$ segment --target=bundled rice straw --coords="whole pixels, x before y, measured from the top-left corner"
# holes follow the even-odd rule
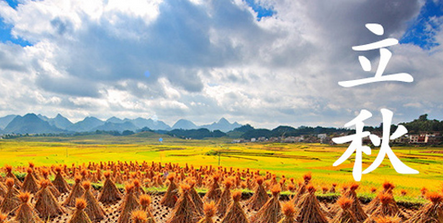
[[[306,192],[306,187],[309,183],[312,178],[312,176],[310,172],[308,173],[307,173],[303,176],[304,182],[305,183],[300,184],[300,186],[296,194],[293,198],[292,200],[296,207],[297,208],[299,207],[299,203],[301,198],[307,191]]]
[[[189,183],[191,187],[190,196],[194,203],[197,210],[200,215],[202,215],[204,214],[203,205],[204,207],[203,202],[200,196],[197,192],[195,188],[195,183],[197,183],[193,180],[190,180]]]
[[[29,205],[28,201],[29,201],[31,194],[28,192],[23,192],[18,195],[18,197],[22,203],[21,204],[17,210],[14,220],[15,221],[19,223],[43,223],[43,222],[33,210]]]
[[[372,214],[372,212],[374,212],[380,204],[380,200],[378,196],[377,195],[366,207],[366,213],[368,214]],[[379,194],[388,193],[392,194],[393,193],[393,189],[395,188],[394,184],[391,183],[387,181],[386,180],[383,184],[383,191]],[[395,203],[395,198],[394,201]]]
[[[150,223],[149,218],[151,218],[153,222],[154,217],[151,212],[150,210],[151,198],[149,195],[145,194],[144,194],[139,197],[140,202],[141,210],[144,211],[147,216],[148,220]]]
[[[30,168],[28,168],[27,171],[28,174],[26,176],[22,185],[21,190],[21,191],[26,192],[30,192],[31,194],[35,194],[39,189],[37,182],[37,181],[32,173],[33,173],[33,170]]]
[[[357,188],[358,190],[359,184],[355,183],[352,183],[350,186],[348,191],[342,196],[346,196],[352,200],[352,204],[351,205],[350,210],[355,216],[357,220],[362,222],[368,218],[366,217],[368,217],[363,209],[360,201],[357,196],[356,192]]]
[[[6,183],[7,189],[8,187],[8,192],[7,192],[3,201],[1,202],[0,207],[0,212],[7,214],[13,214],[15,210],[19,207],[20,203],[20,201],[17,196],[19,194],[18,190],[14,188],[14,179],[10,178],[7,178]]]
[[[14,179],[15,186],[19,189],[21,188],[22,184],[18,179],[12,172],[12,166],[7,164],[6,163],[5,168],[7,173],[6,176],[7,178],[11,178]]]
[[[194,202],[192,200],[189,195],[190,190],[190,186],[186,184],[181,184],[180,186],[181,190],[181,194],[173,211],[170,218],[167,222],[168,223],[194,223],[198,221],[199,219],[199,213],[196,211]]]
[[[218,202],[217,203],[217,214],[220,216],[224,216],[229,205],[231,204],[232,200],[230,189],[232,185],[232,179],[228,179],[230,178],[226,179],[224,183],[225,185],[225,187]]]
[[[170,173],[167,177],[167,178],[169,181],[170,182],[167,190],[165,194],[161,200],[160,203],[161,204],[168,207],[172,208],[175,206],[178,195],[177,190],[178,188],[174,181],[175,175],[174,173]]]
[[[282,209],[283,213],[285,217],[281,220],[280,219],[279,223],[296,223],[296,221],[294,217],[296,212],[296,210],[295,206],[292,201],[288,201],[284,203],[283,202]]]
[[[90,223],[92,222],[89,217],[85,212],[84,209],[86,208],[87,204],[87,203],[84,199],[80,198],[79,197],[76,201],[76,206],[75,204],[76,209],[74,213],[68,222],[69,223]]]
[[[85,191],[81,185],[80,182],[81,182],[81,178],[77,176],[76,178],[75,176],[75,183],[72,189],[72,190],[65,201],[64,201],[62,205],[72,207],[76,206],[75,205],[76,199],[81,197],[84,193]]]
[[[44,219],[46,219],[58,216],[64,213],[64,211],[56,199],[48,188],[50,181],[48,180],[43,179],[40,183],[41,188],[36,195],[37,199],[35,206],[35,210],[38,212],[40,217]]]
[[[331,223],[357,223],[357,220],[354,215],[350,210],[352,203],[353,202],[350,198],[343,196],[337,200],[337,204],[341,207],[341,209],[335,216],[332,220]]]
[[[426,223],[443,222],[443,210],[441,204],[442,206],[443,200],[443,195],[439,193],[435,192],[427,192],[426,196],[431,202],[424,206],[413,215],[407,222],[410,223]]]
[[[82,185],[84,189],[84,193],[82,197],[80,198],[82,198],[86,201],[87,205],[85,209],[86,214],[88,215],[91,221],[99,221],[103,219],[104,219],[105,213],[98,201],[94,196],[91,191],[91,184],[89,181],[85,181]]]
[[[140,181],[138,179],[134,179],[132,183],[133,183],[134,187],[134,193],[133,191],[134,196],[138,197],[143,194],[145,193],[145,192],[142,187]]]
[[[380,200],[380,204],[377,208],[365,222],[366,223],[375,223],[376,221],[375,219],[378,217],[391,216],[389,217],[397,216],[406,219],[406,218],[405,214],[401,211],[394,200],[393,195],[387,192],[378,195],[378,199]]]
[[[311,185],[310,184],[307,188],[308,193],[304,195],[300,198],[298,209],[296,215],[296,220],[299,222],[304,222],[308,223],[312,222],[321,223],[326,223],[328,222],[323,210],[322,209],[319,202],[316,197],[315,195],[315,191],[316,191],[315,187]]]
[[[329,188],[329,193],[336,193],[336,189],[337,183],[333,183],[330,189]]]
[[[132,223],[156,223],[154,219],[154,217],[150,217],[148,214],[141,210],[136,210],[132,212],[131,217]]]
[[[248,207],[254,210],[258,210],[267,202],[269,198],[267,193],[263,186],[264,179],[260,176],[256,178],[257,186],[255,191],[253,195],[249,200],[248,203]]]
[[[5,196],[7,192],[7,187],[2,183],[4,182],[0,181],[0,197],[5,197]]]
[[[126,194],[120,209],[122,210],[118,219],[118,223],[122,223],[129,222],[130,220],[132,211],[139,209],[140,205],[140,204],[134,195],[134,189],[135,189],[133,184],[129,184],[125,185]]]
[[[49,172],[47,169],[43,169],[41,172],[43,176],[43,179],[48,181],[49,183],[48,188],[55,197],[59,197],[61,194],[58,190],[52,183],[48,178]]]
[[[56,175],[54,181],[52,181],[52,183],[55,187],[61,193],[67,193],[70,191],[70,187],[61,174],[61,167],[57,167],[55,168],[56,172]]]
[[[215,203],[214,201],[210,201],[209,203],[205,203],[204,206],[204,211],[205,217],[199,221],[197,222],[200,223],[213,223],[212,217],[216,214],[216,210]]]
[[[98,198],[99,201],[103,203],[114,203],[120,200],[121,200],[121,196],[120,192],[117,188],[115,184],[110,178],[111,173],[108,171],[104,173],[104,175],[106,179],[101,192]]]
[[[220,187],[218,183],[219,178],[220,180],[220,175],[216,174],[213,177],[213,181],[210,187],[209,188],[208,192],[206,193],[205,198],[206,199],[214,200],[217,203],[220,198],[222,193]]]
[[[226,214],[222,220],[221,223],[249,223],[245,213],[242,208],[239,202],[240,202],[241,196],[242,196],[241,191],[236,191],[232,193],[232,195],[233,201],[227,211]]]
[[[272,187],[271,190],[273,197],[269,200],[266,203],[252,218],[251,222],[258,223],[276,223],[281,220],[283,216],[281,212],[281,205],[279,201],[280,187],[278,184]]]

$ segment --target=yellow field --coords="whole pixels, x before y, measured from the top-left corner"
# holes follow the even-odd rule
[[[331,166],[342,154],[346,150],[347,146],[333,146],[321,144],[309,144],[297,143],[293,144],[271,143],[256,143],[234,144],[229,143],[230,139],[206,140],[182,140],[163,136],[163,143],[158,142],[159,135],[153,134],[142,134],[131,137],[95,136],[67,137],[23,138],[0,141],[0,165],[26,166],[30,162],[40,165],[65,164],[69,165],[104,161],[139,161],[170,162],[183,164],[187,163],[196,167],[207,165],[230,167],[243,169],[248,168],[264,172],[269,171],[279,176],[284,175],[288,178],[292,177],[298,180],[307,172],[312,172],[314,184],[320,186],[330,186],[333,182],[341,184],[352,182],[353,159],[348,160],[338,167]],[[442,190],[443,154],[439,153],[429,153],[433,151],[443,151],[443,148],[411,147],[403,148],[394,148],[394,152],[404,163],[421,172],[417,175],[402,175],[395,172],[387,157],[378,169],[362,177],[360,193],[369,192],[371,187],[379,188],[384,181],[388,180],[396,185],[396,194],[400,193],[401,189],[406,189],[409,196],[418,197],[421,188],[425,187],[431,190]],[[373,150],[371,156],[364,156],[363,162],[365,167],[369,166],[375,158],[379,151]]]

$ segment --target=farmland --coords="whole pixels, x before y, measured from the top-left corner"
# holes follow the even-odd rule
[[[307,172],[311,172],[313,176],[313,184],[321,186],[328,186],[333,183],[344,184],[352,181],[353,156],[342,164],[336,167],[331,166],[346,149],[346,146],[334,146],[319,144],[289,143],[254,143],[232,144],[229,139],[205,140],[185,140],[154,134],[142,133],[134,136],[117,137],[105,135],[66,137],[27,137],[0,141],[1,165],[26,166],[30,161],[38,165],[68,164],[79,164],[91,162],[126,161],[168,162],[193,165],[197,168],[202,165],[222,166],[243,169],[247,168],[264,172],[269,171],[279,176],[284,175],[288,178],[300,179]],[[410,197],[418,197],[421,188],[425,187],[431,190],[438,190],[442,187],[441,175],[443,171],[443,149],[434,147],[393,147],[395,154],[410,167],[420,171],[419,175],[401,175],[395,172],[387,157],[378,169],[362,177],[360,193],[369,193],[371,187],[379,188],[384,181],[388,180],[396,184],[396,193],[400,193],[400,190],[405,189]],[[364,168],[370,165],[379,152],[373,148],[371,156],[363,155],[363,162]],[[163,143],[158,141],[159,137],[163,137]]]

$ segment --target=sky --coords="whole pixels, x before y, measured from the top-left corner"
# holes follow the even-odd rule
[[[222,117],[244,124],[248,123],[256,127],[273,128],[279,125],[304,126],[327,126],[342,127],[357,116],[363,108],[374,114],[364,124],[377,126],[382,120],[380,109],[385,108],[394,112],[393,123],[413,120],[426,113],[430,119],[443,120],[443,95],[440,90],[443,83],[443,4],[441,0],[336,0],[332,1],[310,0],[126,0],[0,0],[0,115],[35,113],[53,117],[59,113],[75,122],[89,116],[105,119],[114,116],[121,118],[157,118],[171,125],[181,117],[199,124],[213,123]],[[348,88],[341,87],[338,82],[375,76],[380,54],[378,50],[363,52],[353,51],[352,47],[382,40],[387,38],[399,39],[399,44],[388,47],[392,55],[383,74],[408,73],[415,79],[412,83],[396,82],[379,82]],[[364,26],[368,23],[378,23],[384,27],[383,36],[376,35]],[[359,55],[367,57],[372,65],[371,71],[364,71],[358,60]]]

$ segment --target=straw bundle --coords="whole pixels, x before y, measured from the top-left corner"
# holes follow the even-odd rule
[[[7,164],[6,163],[5,168],[7,173],[6,176],[7,178],[11,178],[14,179],[15,186],[19,189],[21,188],[22,184],[22,183],[12,172],[12,166],[11,166]]]
[[[106,179],[101,192],[98,198],[99,201],[103,203],[114,203],[120,200],[121,200],[121,196],[120,192],[117,188],[115,184],[110,178],[111,173],[108,171],[104,173],[104,175]]]
[[[217,203],[217,214],[220,216],[224,216],[226,212],[227,208],[228,208],[232,201],[232,197],[231,194],[230,189],[232,185],[232,179],[228,179],[230,178],[226,179],[224,183],[225,185],[225,187],[218,202]]]
[[[84,189],[84,193],[81,198],[82,198],[86,201],[87,205],[85,209],[85,212],[89,217],[91,221],[98,221],[104,219],[105,213],[98,201],[94,196],[91,191],[91,184],[89,181],[85,181],[82,185]]]
[[[20,203],[20,201],[17,196],[19,194],[18,190],[14,188],[14,179],[10,178],[7,178],[6,183],[8,190],[3,201],[1,202],[0,207],[0,212],[7,214],[13,214],[15,210],[19,207]]]
[[[378,217],[391,216],[389,217],[397,216],[406,219],[406,218],[405,214],[401,211],[394,200],[393,195],[387,192],[378,195],[378,199],[380,200],[380,204],[377,208],[365,222],[366,223],[375,223],[376,221],[375,219]]]
[[[170,182],[167,190],[165,194],[161,200],[160,203],[165,206],[172,208],[175,206],[177,199],[178,195],[177,190],[178,188],[174,181],[175,175],[174,173],[170,173],[167,177],[167,178],[169,181]]]
[[[75,205],[76,199],[81,197],[84,193],[85,192],[83,188],[80,183],[81,182],[81,178],[77,176],[76,178],[75,176],[75,183],[72,189],[72,190],[65,201],[64,201],[62,205],[72,207],[76,206]]]
[[[354,215],[350,210],[352,203],[353,202],[350,198],[343,196],[337,200],[337,204],[340,206],[341,210],[335,216],[332,220],[331,223],[357,223],[357,220]]]
[[[219,185],[218,182],[220,178],[220,175],[216,174],[212,177],[213,181],[206,195],[205,194],[205,199],[213,200],[217,203],[220,198],[222,193]]]
[[[140,207],[142,211],[144,211],[147,217],[149,223],[149,218],[151,218],[152,223],[154,218],[150,210],[151,198],[149,195],[145,194],[144,194],[139,197],[140,203]]]
[[[242,196],[241,191],[236,191],[232,193],[232,195],[233,201],[227,211],[226,214],[222,220],[221,223],[249,223],[245,213],[242,208],[239,202],[240,202],[241,196]]]
[[[44,219],[55,217],[60,215],[64,213],[63,209],[58,202],[51,192],[48,187],[50,183],[50,181],[43,179],[40,183],[41,190],[36,194],[37,200],[35,206],[35,210],[38,212],[40,217]]]
[[[31,194],[28,192],[21,192],[18,197],[22,203],[21,204],[17,210],[14,220],[15,221],[19,223],[43,223],[43,222],[33,210],[29,205],[28,201],[29,201]]]
[[[366,213],[368,214],[372,214],[372,212],[374,212],[380,204],[380,200],[378,196],[377,195],[366,207]],[[388,193],[392,194],[393,193],[393,189],[395,188],[394,184],[391,183],[387,181],[386,180],[383,184],[383,191],[379,194]],[[394,201],[395,203],[395,198]]]
[[[125,185],[126,194],[124,198],[123,202],[120,207],[121,211],[122,210],[118,219],[118,223],[122,223],[129,222],[131,215],[132,212],[140,207],[140,204],[134,195],[134,189],[135,189],[133,184],[129,184]]]
[[[86,208],[87,204],[87,203],[84,199],[80,198],[79,197],[76,201],[76,206],[75,204],[76,209],[74,213],[68,222],[69,223],[90,223],[92,222],[89,217],[85,212],[84,209]]]
[[[205,214],[204,218],[197,222],[200,223],[213,223],[212,217],[213,218],[214,214],[215,215],[217,210],[216,209],[215,202],[213,201],[208,202],[210,203],[205,203],[204,206],[204,214]]]
[[[407,222],[410,223],[430,223],[439,222],[437,223],[443,222],[443,210],[441,204],[442,206],[443,200],[443,195],[436,192],[428,192],[426,195],[427,199],[428,199],[432,202],[424,206],[413,215]]]
[[[256,178],[257,186],[255,191],[253,195],[249,200],[248,203],[248,207],[254,210],[258,210],[267,202],[269,198],[263,186],[264,179],[260,176]]]
[[[169,223],[194,223],[198,221],[199,219],[199,215],[197,211],[196,210],[194,202],[192,200],[189,195],[190,191],[190,186],[186,184],[181,184],[180,186],[181,190],[181,194],[173,211],[171,215],[171,218],[166,222]]]
[[[294,217],[296,212],[296,210],[295,206],[292,201],[288,201],[284,203],[283,202],[282,209],[284,216],[284,218],[283,219],[278,222],[280,223],[296,223],[296,221]]]
[[[271,190],[273,197],[267,201],[265,205],[253,216],[251,221],[255,223],[276,223],[281,220],[283,216],[281,212],[281,205],[279,201],[280,188],[278,184],[272,187]]]
[[[307,188],[308,193],[302,196],[298,204],[299,209],[297,211],[296,216],[296,220],[299,222],[303,222],[308,223],[312,222],[321,223],[326,223],[328,222],[323,210],[322,209],[319,202],[316,197],[315,194],[316,189],[311,185],[310,184]]]
[[[35,194],[39,189],[39,187],[35,178],[33,174],[33,170],[30,168],[28,168],[27,171],[28,174],[26,176],[22,185],[21,190],[21,191],[26,192],[30,192],[31,194]]]
[[[204,206],[203,202],[200,196],[197,192],[195,188],[195,183],[197,183],[193,180],[190,180],[189,183],[191,187],[190,196],[194,203],[197,210],[200,215],[204,215],[204,209],[203,211]]]
[[[54,181],[52,181],[52,183],[55,187],[61,193],[67,193],[70,191],[70,187],[63,177],[61,173],[61,167],[57,167],[55,168],[56,172],[56,175]]]
[[[136,210],[131,213],[131,217],[132,223],[155,223],[154,219],[152,217],[148,217],[148,216],[144,211],[140,210]]]

